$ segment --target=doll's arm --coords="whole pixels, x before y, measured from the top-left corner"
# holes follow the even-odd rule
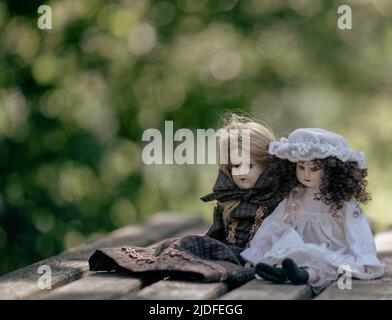
[[[377,257],[377,253],[374,239],[368,222],[364,212],[362,210],[353,200],[347,203],[345,215],[345,228],[346,238],[350,248],[350,250],[355,257],[356,261],[364,266],[364,271],[367,272],[379,268],[381,264]]]
[[[225,240],[226,236],[226,232],[225,227],[223,215],[223,207],[218,204],[214,207],[213,218],[213,223],[205,235],[210,237],[221,241]]]
[[[251,240],[248,248],[241,252],[241,256],[244,260],[249,261],[254,265],[261,261],[261,259],[264,255],[283,235],[287,230],[285,226],[284,217],[286,202],[286,200],[282,200],[279,204],[269,216],[264,219],[252,240]]]

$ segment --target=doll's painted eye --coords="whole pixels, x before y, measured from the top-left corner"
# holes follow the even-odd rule
[[[320,170],[320,168],[318,167],[314,167],[310,170],[313,172],[316,172]]]
[[[304,170],[305,169],[304,166],[298,165],[300,166],[298,166],[300,170]]]

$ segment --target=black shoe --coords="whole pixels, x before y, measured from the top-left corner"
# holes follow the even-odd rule
[[[266,280],[271,281],[277,283],[283,283],[286,281],[286,277],[282,269],[283,268],[271,266],[267,264],[262,263],[258,263],[255,268],[255,273],[260,277]]]
[[[282,261],[282,265],[283,271],[291,282],[296,285],[306,284],[309,278],[309,273],[302,267],[298,267],[296,263],[291,259],[287,258]]]

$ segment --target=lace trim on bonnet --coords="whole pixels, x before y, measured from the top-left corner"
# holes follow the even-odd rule
[[[305,161],[310,161],[316,159],[324,159],[330,156],[333,156],[344,162],[349,161],[356,161],[361,169],[367,168],[365,156],[363,152],[350,149],[345,139],[341,136],[323,129],[315,128],[302,128],[296,130],[289,135],[288,138],[281,138],[279,141],[273,142],[269,145],[269,153],[283,159],[287,159],[292,162]]]

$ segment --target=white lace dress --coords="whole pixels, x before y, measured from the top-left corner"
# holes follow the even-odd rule
[[[286,199],[281,202],[271,215],[266,218],[250,243],[250,247],[241,253],[242,257],[255,265],[260,262],[272,265],[279,264],[286,258],[291,258],[300,266],[306,266],[318,273],[319,279],[311,285],[316,292],[337,279],[339,267],[349,266],[352,277],[360,279],[374,279],[382,276],[384,272],[384,266],[378,261],[374,240],[365,215],[359,206],[353,201],[346,202],[344,208],[335,214],[329,213],[329,208],[320,201],[314,199],[314,192],[310,189],[297,189]],[[371,267],[370,271],[365,272],[365,266]]]

